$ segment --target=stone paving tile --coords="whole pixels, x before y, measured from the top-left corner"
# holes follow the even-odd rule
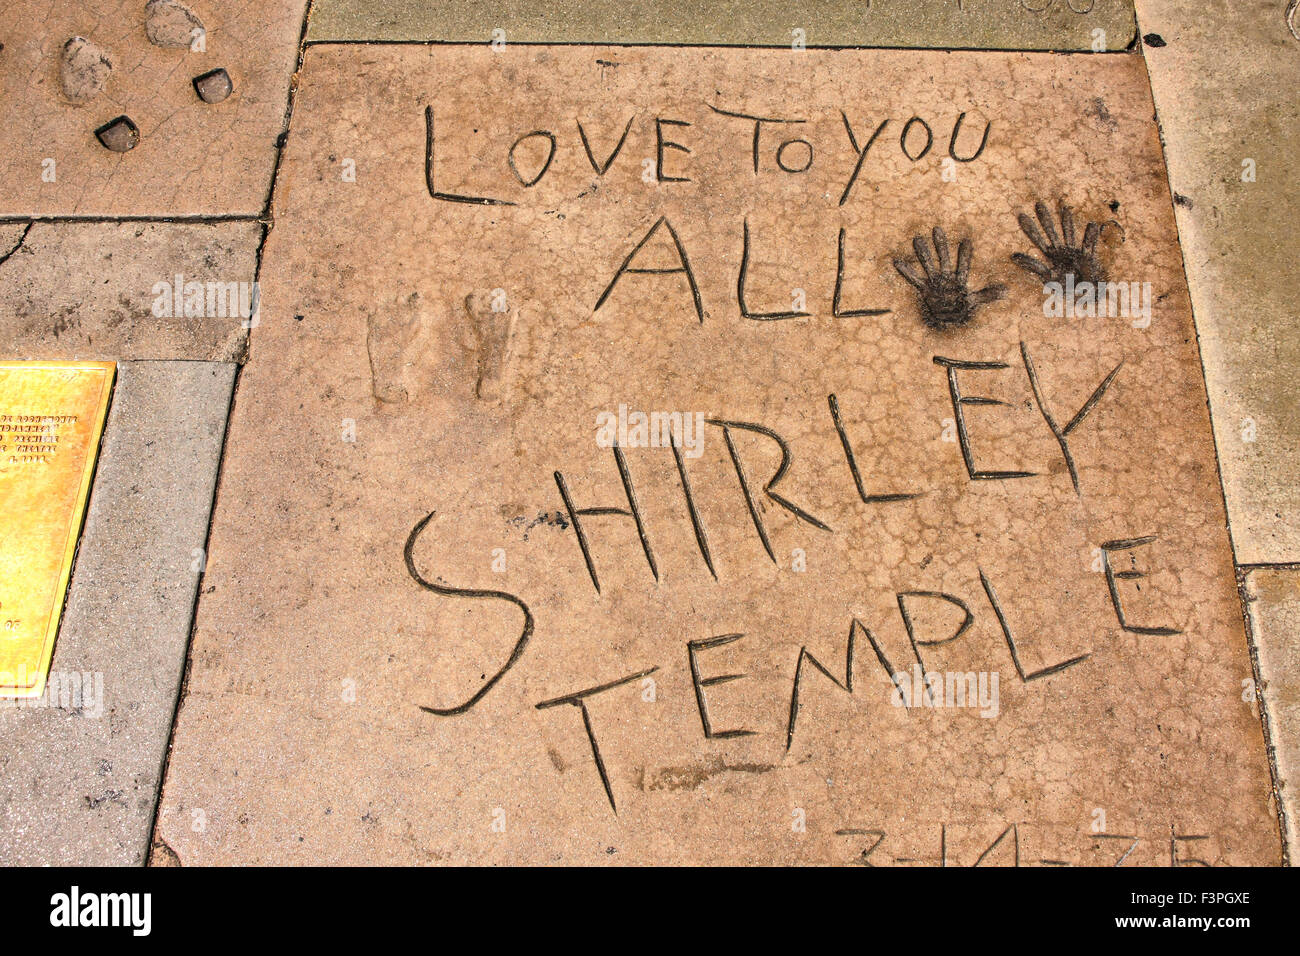
[[[1132,0],[873,0],[869,3],[834,0],[791,5],[777,0],[749,0],[739,3],[701,3],[696,0],[655,0],[634,4],[594,3],[578,0],[485,3],[478,0],[451,0],[434,4],[412,0],[316,0],[309,29],[308,41],[353,40],[426,40],[465,43],[488,42],[503,35],[506,42],[547,43],[596,43],[790,46],[801,39],[808,47],[883,46],[918,48],[1124,50],[1135,38]]]
[[[283,133],[290,78],[294,70],[307,0],[270,0],[252,5],[193,0],[188,5],[201,23],[201,49],[157,44],[172,41],[164,31],[147,34],[144,0],[80,0],[74,3],[52,3],[47,0],[10,0],[0,4],[0,99],[5,105],[5,120],[0,126],[0,216],[176,216],[261,215],[269,193],[278,137]],[[95,133],[121,116],[129,117],[138,134],[138,144],[125,153],[102,146]],[[193,80],[215,69],[227,70],[234,92],[220,103],[204,102]],[[105,137],[130,146],[129,126],[106,131]]]
[[[234,364],[197,362],[119,362],[117,383],[63,621],[56,646],[47,698],[22,706],[0,704],[0,732],[7,743],[0,754],[0,854],[9,865],[142,865],[148,849],[159,781],[185,661],[207,527],[235,371]]]
[[[0,255],[12,250],[0,265],[0,341],[6,357],[56,359],[178,359],[234,361],[243,356],[248,332],[242,313],[252,311],[257,248],[263,231],[258,222],[180,223],[36,223],[0,225]]]
[[[839,862],[974,861],[1113,864],[1125,851],[1092,830],[1141,842],[1130,863],[1277,863],[1281,849],[1262,726],[1240,691],[1251,670],[1188,295],[1144,66],[1139,57],[809,50],[794,65],[766,51],[627,48],[310,45],[264,258],[265,303],[234,411],[207,575],[159,821],[160,854],[185,864],[279,862]],[[1145,316],[1052,315],[1040,275],[1066,271],[1151,283]],[[1000,679],[998,708],[899,708],[887,674],[925,670]],[[701,430],[679,455],[633,429],[612,452],[609,418],[620,410],[676,412]],[[964,395],[1008,404],[956,405],[943,363],[990,362],[955,372]],[[1016,259],[1043,242],[1051,268]],[[761,125],[733,113],[801,121]]]
[[[1280,790],[1285,811],[1290,859],[1295,864],[1300,841],[1300,570],[1293,568],[1261,568],[1250,570],[1245,576],[1247,606],[1258,657],[1260,677],[1263,683],[1261,693],[1266,706]]]
[[[1282,0],[1208,0],[1191,15],[1186,5],[1172,0],[1137,0],[1141,31],[1160,37],[1144,49],[1161,128],[1206,375],[1237,561],[1246,564],[1300,561],[1300,357],[1300,291],[1290,245],[1300,213],[1300,102],[1294,94],[1300,82],[1300,43],[1287,24]]]

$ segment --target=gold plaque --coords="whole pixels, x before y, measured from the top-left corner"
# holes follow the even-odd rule
[[[0,361],[0,698],[29,698],[43,695],[115,374],[113,362]]]

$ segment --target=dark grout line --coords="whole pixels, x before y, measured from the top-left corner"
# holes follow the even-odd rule
[[[230,424],[234,409],[236,393],[243,366],[235,362],[235,367],[217,464],[208,511],[207,528],[203,544],[203,569],[199,574],[195,586],[185,660],[177,693],[168,727],[167,743],[153,798],[153,813],[148,833],[143,866],[149,866],[158,837],[157,833],[164,787],[172,756],[176,723],[182,706],[187,696],[191,672],[193,642],[197,625],[198,608],[201,601],[210,553],[213,518],[217,504],[225,461],[225,452],[230,433]]]
[[[239,387],[245,364],[251,351],[251,341],[254,328],[250,327],[245,338],[243,354],[235,364],[235,368],[208,516],[208,524],[203,547],[204,568],[197,581],[191,617],[184,669],[171,720],[167,747],[154,798],[153,813],[144,865],[148,866],[155,845],[159,842],[158,825],[162,807],[163,791],[168,775],[174,744],[176,726],[180,711],[188,696],[198,615],[210,552],[211,538],[227,459],[226,455]],[[289,134],[306,47],[306,35],[314,0],[307,0],[298,46],[298,57],[294,72],[290,78],[283,130],[277,140],[277,152],[262,216],[256,218],[262,225],[262,235],[255,255],[254,286],[259,289],[265,249],[274,221],[273,199],[284,150]]]
[[[1300,562],[1264,562],[1260,563],[1249,563],[1237,565],[1238,570],[1246,573],[1257,570],[1300,571]]]
[[[1259,663],[1258,646],[1249,607],[1251,602],[1247,592],[1246,573],[1239,566],[1237,576],[1237,589],[1242,608],[1257,703],[1263,732],[1267,759],[1271,776],[1272,794],[1278,821],[1281,845],[1282,867],[1292,866],[1291,849],[1289,839],[1287,807],[1282,797],[1275,745],[1273,738],[1269,705],[1264,693],[1264,683]]]
[[[273,224],[274,214],[273,206],[275,189],[290,131],[300,77],[304,62],[307,44],[307,34],[311,15],[315,0],[308,0],[304,14],[298,45],[298,54],[294,70],[290,78],[282,131],[277,139],[276,155],[266,201],[263,208],[263,219]],[[260,269],[260,248],[258,265]]]
[[[26,216],[0,216],[0,225],[8,225],[21,223],[77,224],[148,223],[173,224],[213,224],[235,222],[256,222],[262,220],[259,214],[221,214],[215,215],[173,216],[163,215],[156,216],[142,215],[104,216],[87,215],[83,216],[74,215]]]

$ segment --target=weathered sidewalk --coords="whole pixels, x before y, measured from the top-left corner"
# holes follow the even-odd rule
[[[0,195],[0,330],[7,358],[115,359],[120,375],[52,669],[102,678],[97,698],[0,711],[0,849],[21,863],[806,862],[1076,864],[1278,863],[1295,850],[1300,562],[1297,303],[1282,240],[1295,217],[1297,36],[1283,1],[1211,4],[1193,16],[1161,1],[1102,0],[1083,13],[1062,2],[817,4],[794,20],[785,5],[751,2],[723,18],[711,4],[550,5],[281,0],[257,10],[115,0],[58,11],[24,0],[0,10],[0,88],[11,106]],[[1044,314],[1044,288],[1066,265],[1133,287],[1133,315]],[[914,668],[977,677],[967,707],[901,707],[888,675]],[[639,447],[627,411],[699,415],[698,448]],[[252,290],[253,315],[209,313],[211,284]],[[95,133],[128,116],[139,143],[115,153]],[[606,411],[624,424],[613,449],[596,428]],[[231,87],[203,96],[218,69]]]

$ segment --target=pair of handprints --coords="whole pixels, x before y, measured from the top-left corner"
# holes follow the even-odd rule
[[[942,330],[964,325],[970,322],[979,306],[1005,297],[1006,287],[1000,283],[972,291],[968,285],[974,246],[969,238],[960,240],[954,264],[945,230],[936,225],[931,234],[932,251],[924,236],[913,238],[914,261],[894,258],[895,269],[917,290],[922,320],[933,329]],[[1040,201],[1035,204],[1036,220],[1023,212],[1017,217],[1021,228],[1042,255],[1041,259],[1019,251],[1010,257],[1022,269],[1044,281],[1066,284],[1070,276],[1075,284],[1104,282],[1107,275],[1097,255],[1102,226],[1095,222],[1087,222],[1080,240],[1071,210],[1063,201],[1058,207],[1059,231],[1047,203]]]

